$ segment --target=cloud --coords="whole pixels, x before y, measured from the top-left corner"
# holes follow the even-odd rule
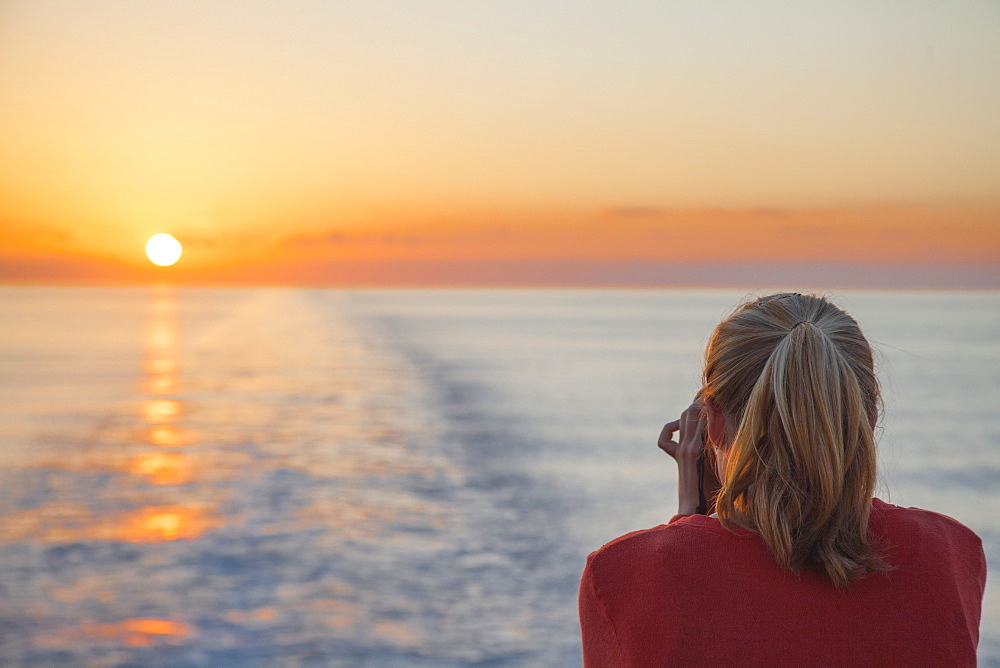
[[[835,236],[837,231],[829,228],[813,224],[800,224],[796,225],[782,227],[777,230],[778,234],[786,238],[796,238],[817,239]]]
[[[749,210],[749,213],[756,216],[772,218],[781,218],[788,217],[791,213],[786,209],[774,207],[757,207]]]
[[[310,248],[342,244],[348,241],[347,235],[337,231],[331,231],[321,235],[303,236],[296,236],[287,238],[283,243],[285,247]]]
[[[218,234],[199,231],[185,231],[183,229],[172,233],[182,244],[185,248],[190,249],[196,248],[203,249],[213,249],[219,247],[222,241],[222,237]],[[232,244],[233,238],[230,236],[227,240],[228,245]]]
[[[656,218],[661,217],[666,214],[666,210],[659,207],[649,206],[624,206],[620,207],[613,207],[605,209],[601,212],[604,217],[613,218]]]
[[[369,244],[383,246],[412,247],[422,244],[425,240],[418,235],[401,233],[385,232],[372,232],[365,234],[348,235],[338,231],[329,231],[329,232],[317,235],[306,235],[289,237],[281,244],[286,247],[297,248],[319,248],[349,244]]]

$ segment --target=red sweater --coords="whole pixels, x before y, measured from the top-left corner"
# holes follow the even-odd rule
[[[787,573],[778,566],[761,537],[749,532],[730,533],[717,519],[701,515],[677,516],[668,524],[621,536],[590,555],[582,577],[579,600],[584,662],[588,666],[743,665],[975,665],[986,565],[981,541],[972,531],[949,517],[919,509],[899,507],[874,499],[869,528],[894,571],[870,575],[839,590],[820,572]]]

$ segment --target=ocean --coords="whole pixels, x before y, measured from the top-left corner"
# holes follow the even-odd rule
[[[199,289],[161,285],[144,288],[0,287],[0,664],[197,665],[288,663],[354,666],[572,666],[581,664],[575,594],[586,555],[619,534],[665,522],[676,511],[675,466],[655,445],[661,426],[686,408],[698,386],[702,351],[713,326],[748,293],[737,290],[411,290]],[[876,347],[887,409],[880,428],[880,497],[897,505],[925,507],[955,517],[981,535],[994,574],[1000,560],[1000,292],[848,291],[831,295],[860,321]],[[980,663],[1000,666],[1000,591],[989,582],[983,614]]]

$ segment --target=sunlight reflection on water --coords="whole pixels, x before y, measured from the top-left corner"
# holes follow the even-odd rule
[[[447,497],[449,486],[460,475],[439,446],[418,446],[434,427],[413,395],[405,366],[379,354],[329,308],[320,311],[301,294],[269,292],[222,294],[200,314],[196,304],[185,315],[175,291],[162,285],[149,293],[148,318],[137,338],[142,352],[132,371],[110,350],[106,372],[117,383],[130,377],[139,394],[130,402],[127,391],[63,424],[56,420],[32,435],[49,446],[14,462],[25,474],[4,496],[11,509],[0,532],[4,575],[29,575],[7,587],[19,612],[3,614],[0,658],[35,661],[193,663],[320,657],[351,663],[363,656],[435,655],[426,628],[412,623],[430,603],[420,572],[448,567],[433,562],[454,549],[462,520]],[[107,323],[66,342],[82,354]],[[481,650],[436,651],[445,662],[481,656]],[[74,356],[68,355],[61,373],[74,378]],[[52,404],[50,409],[56,418],[68,407]],[[409,584],[393,583],[403,571]]]
[[[116,541],[132,543],[154,543],[184,539],[193,539],[222,524],[222,520],[212,514],[211,508],[200,505],[187,505],[147,506],[134,510],[115,514],[107,513],[99,514],[83,505],[60,503],[52,503],[8,516],[0,533],[0,540],[12,542],[67,543],[94,541]]]

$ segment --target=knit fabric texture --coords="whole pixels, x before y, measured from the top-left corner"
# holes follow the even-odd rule
[[[980,537],[956,520],[934,512],[892,505],[874,498],[868,532],[893,570],[886,573],[872,573],[839,589],[820,571],[808,568],[794,574],[780,568],[762,539],[752,532],[724,528],[716,518],[701,515],[675,516],[669,524],[627,534],[610,542],[589,556],[580,584],[579,607],[585,666],[737,665],[742,666],[812,665],[975,665],[981,608],[986,576],[986,562]]]

